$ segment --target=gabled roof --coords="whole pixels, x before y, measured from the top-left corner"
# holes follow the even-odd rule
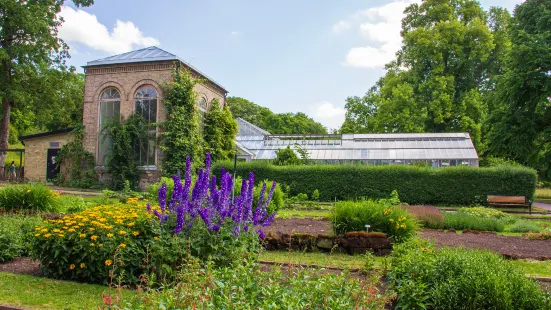
[[[179,61],[198,73],[216,85],[226,91],[224,87],[194,67],[177,56],[155,46],[150,47],[144,48],[133,51],[104,58],[88,62],[83,68],[98,66],[135,63],[146,62],[169,61]]]
[[[21,141],[38,138],[45,137],[53,135],[61,134],[71,132],[75,129],[73,128],[66,128],[64,129],[63,129],[47,132],[29,135],[23,136],[19,136],[19,140]]]

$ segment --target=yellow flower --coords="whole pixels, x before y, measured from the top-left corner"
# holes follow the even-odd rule
[[[58,236],[61,238],[65,237],[64,236],[64,234],[59,234]]]
[[[137,236],[139,235],[139,232],[135,231],[131,234],[136,237]]]
[[[31,189],[29,189],[28,188],[27,193],[30,193],[31,191]]]
[[[96,235],[94,235],[89,238],[93,241],[97,240],[98,236]]]
[[[47,232],[48,230],[44,228],[44,229],[41,230],[41,232]]]
[[[75,232],[75,229],[71,228],[67,230],[70,232]]]
[[[155,235],[154,240],[157,241],[158,239],[157,235],[156,237]]]
[[[124,231],[119,231],[120,236],[121,235],[125,235],[127,233]]]
[[[94,247],[96,245],[94,243],[90,243],[90,247]]]
[[[37,226],[34,230],[36,231],[40,231],[42,229],[38,227]]]
[[[54,233],[58,233],[61,231],[58,229],[54,229],[53,231]]]
[[[85,238],[86,236],[86,234],[80,234],[79,237],[81,238]]]
[[[49,233],[44,235],[45,238],[48,238],[52,235]]]
[[[91,232],[95,230],[94,228],[89,228],[89,232],[90,230]]]
[[[107,237],[111,238],[112,236],[113,238],[113,234],[109,233],[108,232]]]
[[[120,244],[121,249],[122,248],[126,248],[126,244],[122,243],[124,244]]]
[[[394,222],[394,219],[391,218],[389,221],[392,222]]]
[[[108,260],[105,261],[105,265],[108,266],[110,266],[112,263],[112,261],[108,259]]]
[[[80,263],[80,267],[81,269],[85,268],[85,263]]]
[[[135,223],[133,222],[130,223],[126,226],[131,227],[135,225]]]
[[[75,264],[71,264],[69,268],[72,270],[75,269],[76,265],[75,267]]]
[[[41,235],[38,233],[34,235],[36,236],[34,237],[39,237]]]
[[[104,245],[100,243],[99,245],[98,243],[98,247],[102,247]]]
[[[403,225],[402,223],[401,228],[405,229],[407,227],[404,223]]]

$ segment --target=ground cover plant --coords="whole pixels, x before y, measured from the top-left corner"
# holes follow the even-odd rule
[[[10,261],[17,257],[29,255],[31,248],[31,234],[35,226],[40,224],[42,221],[40,217],[36,216],[10,215],[0,216],[0,263],[2,263]]]
[[[425,228],[436,229],[443,229],[445,225],[445,216],[443,212],[439,209],[433,206],[402,206],[402,208],[406,210],[412,214],[417,220],[420,225]]]
[[[39,260],[44,273],[51,277],[98,283],[105,283],[114,278],[124,283],[135,283],[149,275],[169,280],[183,260],[193,257],[222,266],[240,260],[244,257],[256,257],[260,246],[259,238],[263,238],[262,226],[268,226],[276,215],[266,211],[274,191],[275,182],[269,190],[264,184],[257,206],[253,205],[254,175],[242,181],[241,193],[232,200],[232,176],[228,173],[223,174],[220,187],[216,187],[216,178],[210,174],[210,158],[207,153],[206,168],[200,170],[195,183],[191,188],[191,160],[187,159],[184,183],[177,176],[173,176],[174,188],[171,197],[167,197],[167,187],[162,185],[158,194],[159,206],[151,206],[138,203],[138,199],[129,199],[129,204],[113,206],[100,206],[54,220],[36,228],[33,240],[33,258]]]
[[[261,266],[252,262],[238,263],[228,267],[214,268],[209,264],[205,267],[192,262],[182,266],[183,272],[179,273],[176,286],[172,289],[152,290],[139,294],[133,298],[123,300],[113,309],[156,309],[161,307],[167,309],[384,309],[385,304],[389,303],[389,297],[380,293],[377,287],[378,282],[378,275],[368,279],[359,279],[351,277],[346,272],[339,275],[328,273],[316,269],[312,270],[298,268],[285,270],[277,266],[267,271],[261,270]]]
[[[467,229],[481,231],[488,231],[503,232],[505,228],[505,222],[504,220],[488,217],[482,217],[458,211],[458,212],[447,212],[445,218],[445,222],[444,229],[466,230]]]
[[[53,212],[57,210],[58,205],[59,194],[51,190],[46,185],[39,183],[31,184],[7,186],[0,189],[0,209],[11,212],[17,212],[20,210],[24,210],[34,212]]]
[[[547,199],[547,200],[551,199],[551,188],[538,188],[537,190],[536,188],[536,193],[535,195],[536,199]]]
[[[433,245],[425,241],[417,241],[395,246],[392,261],[392,267],[389,273],[389,282],[392,288],[396,290],[397,296],[397,307],[403,309],[549,309],[551,305],[551,298],[549,293],[544,293],[535,281],[526,277],[522,269],[517,267],[499,255],[488,251],[472,250],[458,248],[454,249],[445,248],[435,249]]]
[[[350,201],[339,202],[335,204],[335,207],[331,214],[331,222],[334,232],[339,235],[349,232],[366,230],[366,225],[370,225],[369,230],[376,232],[382,232],[386,234],[395,242],[402,242],[413,236],[417,227],[416,221],[410,213],[398,206],[384,201],[365,200],[356,202]]]

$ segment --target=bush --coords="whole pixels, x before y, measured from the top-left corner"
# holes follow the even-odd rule
[[[388,295],[380,295],[377,286],[379,282],[377,278],[369,279],[355,278],[344,272],[339,275],[307,269],[293,269],[285,272],[277,266],[265,271],[261,265],[248,262],[236,264],[230,267],[216,269],[211,266],[203,267],[198,264],[188,263],[181,268],[186,271],[180,273],[177,279],[177,284],[173,289],[153,290],[137,293],[135,297],[120,301],[115,309],[271,309],[382,309],[389,301]]]
[[[503,219],[510,217],[508,214],[496,209],[483,207],[469,207],[467,208],[463,208],[459,209],[459,213],[460,212],[475,216],[480,217],[488,218]]]
[[[355,202],[349,201],[336,203],[335,207],[331,215],[331,222],[335,233],[341,235],[349,232],[358,231],[365,231],[365,225],[370,225],[370,231],[386,233],[395,242],[402,242],[415,234],[416,224],[415,219],[406,211],[398,206],[368,200],[366,201]]]
[[[266,212],[269,199],[258,206],[254,212],[252,204],[252,186],[254,179],[252,175],[243,185],[243,191],[231,202],[231,175],[224,174],[219,190],[211,181],[207,154],[207,169],[200,172],[192,189],[190,173],[191,165],[188,159],[185,183],[181,183],[179,178],[174,178],[175,185],[172,196],[167,200],[165,185],[159,192],[159,206],[140,205],[137,198],[130,198],[127,205],[113,206],[101,206],[48,222],[37,229],[33,243],[33,259],[39,260],[44,274],[51,277],[98,283],[106,283],[114,277],[124,283],[136,283],[146,275],[153,275],[158,279],[172,280],[173,270],[181,265],[182,261],[194,257],[206,262],[210,261],[220,266],[228,265],[245,257],[255,257],[260,247],[259,236],[264,237],[260,226],[269,225],[275,216]],[[271,187],[269,197],[273,196]]]
[[[422,227],[434,229],[443,229],[445,225],[445,216],[443,212],[439,209],[433,206],[401,206],[406,210],[412,214],[417,220]]]
[[[4,216],[0,216],[0,263],[8,262],[15,258],[28,255],[30,251],[30,244],[33,228],[41,223],[41,218],[37,216],[6,215]]]
[[[528,233],[526,234],[526,238],[530,240],[551,240],[551,232],[549,231],[543,231],[545,232],[537,233]]]
[[[285,166],[276,166],[266,162],[254,161],[237,164],[237,174],[246,177],[246,173],[252,171],[258,179],[269,179],[290,187],[290,197],[302,193],[311,193],[315,190],[319,189],[321,201],[347,200],[354,200],[364,198],[378,199],[387,197],[395,188],[400,194],[401,200],[413,205],[426,204],[459,204],[463,205],[470,204],[485,200],[487,195],[508,195],[533,197],[537,178],[535,170],[522,167],[506,167],[484,168],[465,167],[433,168],[402,166],[333,165]],[[221,167],[233,172],[233,163],[227,162],[220,162],[215,164],[215,174]]]
[[[526,220],[517,220],[512,226],[508,227],[507,231],[521,233],[526,233],[530,232],[537,233],[541,231],[543,229],[534,223]]]
[[[462,249],[458,248],[453,249],[443,248],[436,251],[431,243],[417,241],[417,243],[408,243],[401,245],[396,244],[392,259],[392,266],[389,276],[389,284],[397,291],[397,306],[401,309],[517,309],[551,309],[551,299],[549,294],[543,292],[536,281],[526,277],[523,271],[499,255],[486,251]]]
[[[52,191],[45,185],[38,183],[36,184],[31,184],[11,186],[3,187],[0,191],[0,209],[4,209],[5,211],[16,212],[19,210],[27,210],[35,212],[52,212],[57,211],[59,194]]]
[[[499,219],[484,217],[477,216],[462,212],[448,212],[445,216],[445,223],[444,228],[447,229],[463,230],[467,229],[479,231],[488,231],[503,232],[505,225],[505,221]]]

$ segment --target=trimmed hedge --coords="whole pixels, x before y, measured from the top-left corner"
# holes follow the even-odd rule
[[[291,196],[300,193],[312,193],[315,189],[319,190],[321,201],[387,198],[393,190],[397,190],[401,201],[411,204],[469,204],[485,202],[487,195],[513,195],[533,197],[535,192],[537,177],[535,170],[523,167],[500,167],[484,168],[464,167],[430,168],[406,166],[329,165],[287,166],[275,166],[266,161],[238,162],[237,169],[237,174],[245,178],[251,170],[255,173],[255,179],[261,180],[265,179],[274,180],[283,185],[289,185]],[[233,162],[216,162],[213,167],[213,172],[219,175],[221,167],[233,173]]]

